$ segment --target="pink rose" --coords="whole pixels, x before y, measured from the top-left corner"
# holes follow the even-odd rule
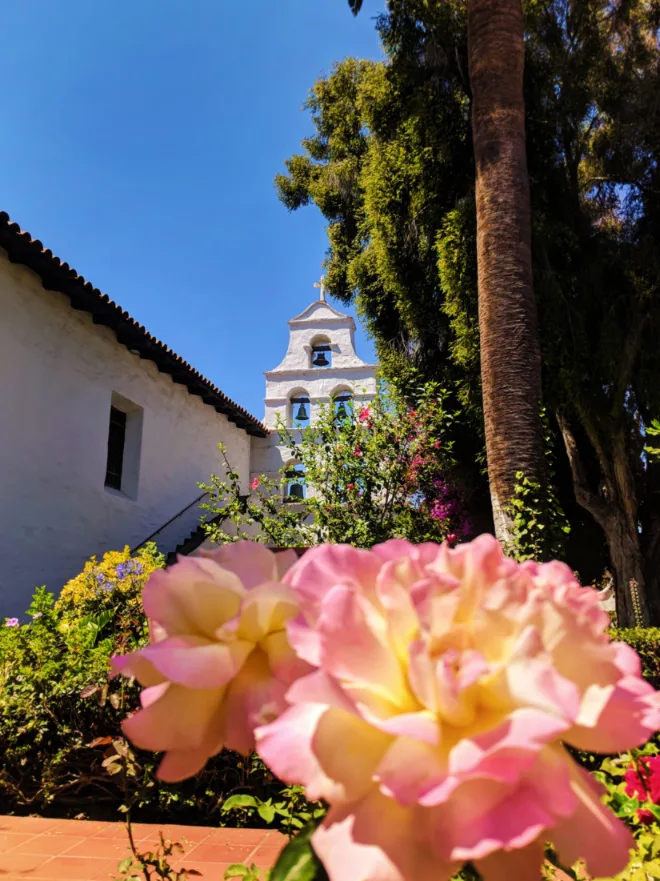
[[[316,670],[297,681],[286,694],[291,706],[276,721],[257,729],[257,750],[279,778],[304,785],[309,798],[328,800],[332,809],[314,835],[313,844],[332,881],[437,881],[450,878],[465,861],[473,861],[486,881],[538,881],[545,840],[552,840],[565,865],[585,858],[592,876],[612,876],[625,867],[632,838],[625,825],[601,804],[601,786],[568,755],[563,742],[588,751],[611,753],[641,745],[660,724],[660,696],[641,679],[639,658],[627,645],[611,643],[605,631],[610,619],[599,607],[597,592],[579,586],[566,565],[518,563],[504,556],[495,538],[484,536],[455,548],[394,540],[367,551],[344,546],[312,548],[284,577],[297,593],[302,614],[287,624],[291,644]]]
[[[254,746],[254,727],[275,718],[284,707],[284,695],[291,682],[309,667],[298,659],[290,647],[285,632],[285,621],[298,613],[293,590],[279,581],[296,557],[293,551],[275,555],[262,545],[238,541],[202,557],[181,558],[169,569],[152,573],[143,591],[143,609],[150,620],[151,638],[149,645],[131,654],[112,658],[113,672],[136,678],[145,687],[141,694],[141,709],[123,722],[123,732],[139,748],[166,752],[157,775],[165,781],[178,781],[197,773],[208,759],[227,747],[247,755]]]

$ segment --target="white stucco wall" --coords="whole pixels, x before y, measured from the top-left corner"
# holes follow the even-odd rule
[[[66,296],[43,289],[40,278],[23,266],[11,264],[0,250],[0,615],[22,615],[36,586],[45,584],[56,593],[66,580],[76,574],[90,555],[139,543],[199,495],[198,483],[221,469],[217,442],[226,443],[231,462],[247,488],[250,465],[250,436],[165,374],[160,373],[154,363],[130,354],[110,329],[94,324],[89,314],[73,310]],[[136,499],[104,488],[110,403],[114,392],[143,408],[141,450]],[[165,552],[187,537],[199,521],[200,512],[194,508],[162,535]]]

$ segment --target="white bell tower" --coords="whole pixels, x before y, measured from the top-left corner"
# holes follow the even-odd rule
[[[298,315],[289,321],[289,343],[284,359],[275,369],[266,372],[265,424],[272,434],[268,439],[253,439],[253,458],[251,470],[254,474],[276,472],[286,461],[286,451],[280,449],[277,429],[278,415],[292,431],[301,431],[313,421],[320,407],[335,400],[335,407],[360,408],[376,394],[376,366],[363,361],[357,354],[355,348],[355,324],[353,318],[337,310],[325,301],[324,279],[314,285],[319,291],[319,298]]]

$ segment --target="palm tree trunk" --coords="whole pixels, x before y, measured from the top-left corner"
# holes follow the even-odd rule
[[[545,479],[543,441],[540,413],[541,397],[541,359],[532,276],[530,196],[526,152],[523,74],[524,58],[522,0],[469,0],[468,17],[469,70],[472,93],[472,122],[476,169],[478,291],[482,386],[488,471],[496,536],[506,544],[512,540],[512,518],[507,506],[514,494],[517,472],[540,482]]]

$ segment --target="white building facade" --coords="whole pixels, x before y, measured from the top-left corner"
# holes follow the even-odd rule
[[[196,553],[205,544],[200,522],[201,483],[224,470],[217,443],[224,443],[231,466],[240,474],[241,490],[247,493],[252,475],[273,474],[291,463],[277,431],[278,416],[297,433],[312,422],[321,406],[335,400],[340,407],[360,407],[376,393],[376,368],[357,357],[354,320],[326,303],[322,286],[319,299],[289,322],[290,337],[286,355],[277,368],[266,373],[265,421],[255,418],[139,325],[122,309],[0,212],[0,558],[0,617],[22,616],[36,587],[43,585],[56,594],[66,582],[80,572],[87,558],[127,546],[133,550],[153,539],[164,553]]]
[[[262,474],[273,476],[285,465],[295,466],[289,451],[280,441],[277,425],[280,419],[296,436],[312,423],[321,406],[327,406],[334,401],[335,407],[360,408],[375,396],[377,386],[375,365],[365,362],[358,356],[355,346],[355,324],[352,317],[340,312],[327,303],[322,284],[320,298],[288,322],[289,340],[285,357],[275,369],[265,373],[266,387],[264,423],[269,433],[267,438],[253,438],[251,467],[252,477]]]
[[[0,559],[0,616],[22,615],[35,587],[44,584],[55,593],[80,570],[90,555],[140,544],[152,534],[163,552],[172,551],[198,528],[200,517],[198,484],[222,469],[217,444],[222,441],[247,491],[252,439],[269,437],[265,427],[151,335],[119,307],[0,213]]]

